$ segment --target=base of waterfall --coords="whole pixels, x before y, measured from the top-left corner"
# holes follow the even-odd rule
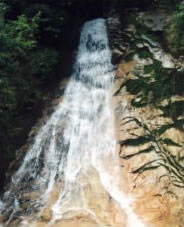
[[[29,220],[24,220],[22,226],[46,227],[97,227],[101,226],[106,227],[106,226],[119,227],[126,227],[127,219],[126,215],[122,210],[118,203],[111,197],[102,185],[98,172],[93,168],[89,168],[85,175],[80,177],[82,184],[86,175],[89,179],[90,177],[90,182],[86,178],[86,182],[89,182],[83,185],[83,195],[85,199],[86,208],[84,209],[79,208],[77,209],[74,204],[71,203],[70,206],[62,216],[62,218],[57,220],[53,221],[52,211],[52,207],[58,198],[58,191],[56,186],[55,190],[51,194],[47,206],[45,206],[36,218],[30,217],[30,222]],[[71,208],[74,207],[74,209]]]
[[[87,171],[85,175],[90,178],[90,183],[85,184],[83,187],[83,191],[87,209],[72,209],[72,204],[70,204],[70,208],[63,215],[61,219],[53,221],[52,211],[52,207],[58,199],[59,193],[59,187],[62,185],[56,185],[54,190],[51,193],[46,205],[42,208],[40,213],[34,215],[29,217],[22,217],[22,224],[19,223],[20,219],[10,224],[10,227],[18,227],[16,226],[25,227],[128,227],[128,219],[126,214],[126,210],[123,210],[119,205],[108,193],[102,185],[99,174],[95,169],[91,167]],[[123,185],[122,192],[127,198],[131,196],[134,200],[132,203],[132,207],[140,220],[144,221],[146,227],[182,227],[179,223],[180,216],[176,212],[181,209],[182,204],[173,198],[172,200],[168,200],[168,196],[155,196],[160,191],[160,187],[150,182],[145,183],[146,178],[152,177],[148,175],[140,176],[139,182],[135,182],[135,180],[130,173],[133,163],[128,163],[124,170],[122,169],[122,179],[121,185]],[[83,184],[84,176],[82,176],[79,178]],[[139,226],[138,223],[135,222],[135,227]],[[87,179],[86,182],[89,182]]]

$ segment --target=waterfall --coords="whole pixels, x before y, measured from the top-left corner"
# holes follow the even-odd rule
[[[93,170],[97,172],[102,185],[111,198],[115,200],[126,214],[128,218],[127,227],[144,227],[144,225],[138,218],[131,207],[131,200],[123,194],[123,190],[119,184],[120,170],[116,148],[116,138],[112,104],[111,103],[111,90],[113,85],[114,73],[114,68],[111,62],[111,53],[108,44],[105,19],[98,19],[85,23],[81,33],[80,43],[71,78],[65,92],[63,100],[47,122],[40,130],[17,172],[13,175],[9,190],[4,195],[0,203],[0,213],[9,217],[4,225],[7,226],[16,217],[20,215],[25,217],[31,215],[35,212],[39,212],[47,201],[52,191],[56,186],[59,193],[57,200],[52,205],[52,219],[48,226],[60,219],[64,218],[67,213],[71,211],[83,211],[92,215],[95,220],[96,216],[89,207],[86,201],[84,190],[86,185],[91,184],[91,177],[88,173]],[[39,192],[39,196],[35,199],[29,199],[29,206],[22,208],[25,201],[25,196],[34,192]],[[29,226],[26,221],[22,221],[22,226]]]

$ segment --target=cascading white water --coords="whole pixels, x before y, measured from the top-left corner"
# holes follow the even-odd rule
[[[120,172],[116,150],[116,139],[114,121],[111,105],[111,90],[113,83],[114,72],[111,62],[111,53],[108,44],[105,20],[101,19],[97,19],[86,23],[82,30],[79,48],[71,79],[66,89],[63,101],[59,105],[48,121],[41,129],[35,139],[34,143],[23,161],[22,165],[12,178],[12,182],[9,191],[5,193],[0,206],[1,213],[6,214],[10,217],[7,223],[17,216],[22,207],[23,199],[23,194],[39,190],[42,196],[35,201],[29,200],[30,208],[24,211],[27,216],[34,209],[38,211],[47,200],[55,185],[60,181],[61,184],[59,197],[52,208],[53,217],[51,223],[59,219],[62,219],[67,212],[73,210],[84,210],[92,213],[86,203],[83,191],[84,189],[85,181],[90,182],[90,177],[85,177],[89,168],[93,168],[97,171],[100,177],[101,183],[110,196],[117,202],[127,215],[128,219],[127,227],[144,227],[144,225],[137,217],[131,207],[131,200],[124,195],[119,184],[119,176]]]

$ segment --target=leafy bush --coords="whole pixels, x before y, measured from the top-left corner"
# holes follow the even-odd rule
[[[153,105],[157,108],[161,109],[163,112],[163,116],[170,117],[175,121],[182,115],[184,111],[182,107],[184,102],[172,102],[166,106],[162,106],[162,100],[170,100],[172,96],[177,95],[182,95],[183,91],[182,86],[184,82],[184,71],[178,71],[175,69],[169,69],[161,67],[161,62],[157,61],[158,60],[153,60],[153,64],[148,65],[144,66],[144,73],[149,74],[149,76],[147,77],[140,75],[136,75],[136,79],[127,79],[126,84],[127,91],[136,96],[136,98],[132,100],[132,105],[136,107],[141,107],[145,106],[149,104]]]
[[[36,35],[38,30],[39,24],[39,13],[30,20],[28,20],[26,16],[23,15],[19,16],[17,20],[10,21],[5,24],[1,29],[0,46],[0,72],[1,76],[0,81],[0,110],[11,110],[19,108],[23,105],[28,102],[33,102],[39,97],[40,90],[39,85],[46,80],[53,68],[53,66],[57,61],[57,52],[51,49],[45,48],[38,48],[37,45]]]
[[[14,21],[10,21],[4,25],[1,29],[0,44],[0,72],[1,76],[0,81],[0,110],[4,110],[9,109],[9,110],[18,108],[19,102],[19,94],[21,94],[21,103],[25,99],[30,95],[31,85],[31,75],[29,75],[27,66],[29,62],[29,54],[31,50],[35,48],[37,43],[35,37],[36,32],[38,28],[39,15],[37,15],[30,21],[23,15],[17,18],[19,19]]]
[[[55,65],[57,61],[58,57],[58,53],[53,49],[43,48],[44,49],[39,49],[32,52],[30,57],[31,59],[30,63],[31,67],[31,71],[33,75],[35,75],[38,79],[42,81],[46,79],[49,75],[49,74],[52,70],[53,69],[53,65]]]
[[[182,53],[184,50],[184,1],[183,1],[178,4],[177,3],[176,9],[172,15],[171,17],[165,33],[165,38],[167,42],[168,46],[168,48],[171,52],[172,53],[177,55]]]
[[[38,38],[40,19],[40,13],[38,13],[34,16],[29,18],[27,16],[23,15],[18,16],[17,19],[11,20],[5,20],[5,22],[1,23],[0,30],[0,106],[0,149],[1,153],[0,170],[0,182],[4,181],[1,178],[4,172],[6,171],[10,161],[15,157],[15,151],[23,142],[26,138],[26,135],[34,122],[35,115],[30,117],[27,113],[34,105],[38,105],[41,101],[43,96],[43,88],[53,71],[54,66],[57,62],[58,56],[57,51],[39,45]]]

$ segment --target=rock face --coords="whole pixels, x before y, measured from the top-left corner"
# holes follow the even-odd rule
[[[179,227],[183,226],[184,220],[184,177],[183,173],[184,167],[183,158],[184,152],[182,142],[184,137],[183,126],[177,127],[176,122],[183,124],[183,112],[177,113],[175,118],[171,108],[168,115],[164,111],[168,107],[168,103],[180,102],[182,108],[184,97],[176,93],[178,91],[173,92],[169,84],[173,70],[176,74],[183,69],[180,62],[167,53],[162,50],[162,44],[156,41],[157,31],[162,32],[168,18],[165,12],[158,11],[154,17],[155,12],[143,13],[137,13],[126,16],[131,18],[122,31],[121,17],[116,16],[108,19],[109,29],[111,44],[115,58],[118,52],[119,63],[117,69],[113,101],[115,108],[117,131],[117,137],[120,144],[119,151],[122,167],[122,180],[126,183],[124,189],[128,195],[130,193],[135,199],[133,206],[136,212],[148,227]],[[160,87],[159,83],[164,77],[168,78]],[[162,90],[168,89],[168,93]],[[154,75],[158,73],[158,78]],[[119,27],[119,30],[113,29]],[[125,49],[120,47],[124,45]],[[173,84],[171,86],[178,86]]]

